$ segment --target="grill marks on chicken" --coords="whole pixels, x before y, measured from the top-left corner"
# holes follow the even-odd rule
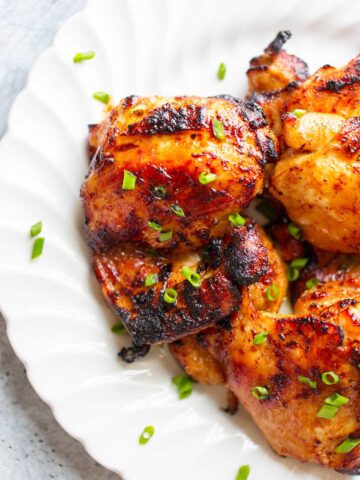
[[[195,249],[206,245],[211,238],[222,236],[228,222],[227,217],[230,213],[243,210],[263,187],[263,168],[268,156],[276,156],[276,140],[268,128],[259,107],[219,98],[179,97],[172,98],[156,97],[143,98],[129,97],[121,102],[101,125],[90,131],[90,145],[100,143],[81,193],[83,200],[87,235],[90,246],[97,251],[104,251],[119,244],[130,242],[167,251]],[[150,221],[155,221],[166,230],[172,230],[172,236],[168,241],[160,242],[158,233],[147,226]],[[121,188],[125,169],[137,177],[135,189],[126,191]],[[221,121],[226,135],[223,140],[216,138],[213,132],[213,121]],[[200,173],[211,173],[216,175],[216,180],[205,185],[199,182]],[[174,205],[183,209],[184,217],[174,214]],[[158,187],[163,187],[164,194],[160,199],[156,194]]]
[[[243,289],[241,310],[232,316],[229,330],[210,330],[202,335],[202,343],[208,354],[213,356],[223,370],[227,384],[250,413],[277,453],[304,461],[315,462],[347,474],[360,474],[360,445],[347,453],[336,452],[337,447],[349,438],[360,438],[359,382],[360,338],[360,297],[359,258],[350,258],[346,271],[339,268],[340,262],[336,258],[323,269],[316,269],[318,277],[327,279],[326,283],[320,284],[304,292],[295,304],[295,314],[288,316],[256,310],[252,304],[249,294]],[[316,416],[327,398],[336,394],[346,397],[349,401],[340,407],[331,419]],[[332,371],[340,378],[330,386],[322,380],[322,373]],[[268,395],[263,399],[255,398],[251,391],[256,385],[266,388]],[[254,346],[253,341],[255,334],[265,331],[269,333],[265,342]],[[298,380],[299,376],[313,381],[312,387]]]
[[[216,259],[207,252],[203,260],[197,253],[180,255],[156,256],[129,246],[118,247],[106,252],[94,254],[94,269],[106,299],[123,322],[137,345],[172,341],[187,334],[198,331],[230,315],[239,308],[240,298],[238,286],[255,282],[269,270],[268,255],[255,228],[252,224],[239,227],[229,227],[223,239],[217,239],[219,246],[216,252]],[[194,287],[180,272],[185,265],[200,274],[202,280],[200,287]],[[167,288],[175,289],[177,293],[176,303],[167,303],[163,297]],[[156,275],[156,284],[150,287],[144,286],[147,275]]]

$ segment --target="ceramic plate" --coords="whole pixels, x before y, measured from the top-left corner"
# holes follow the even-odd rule
[[[342,65],[359,51],[358,1],[325,0],[278,1],[200,0],[91,0],[82,13],[71,18],[60,30],[53,45],[37,61],[30,75],[28,84],[15,103],[9,119],[9,129],[0,146],[0,304],[7,321],[9,338],[17,354],[25,364],[31,382],[41,397],[50,404],[56,417],[65,430],[82,442],[93,457],[128,480],[151,479],[180,479],[233,480],[240,465],[251,464],[251,479],[301,480],[308,479],[332,480],[344,477],[317,467],[278,457],[272,452],[264,438],[243,410],[231,418],[219,408],[225,405],[224,389],[197,387],[189,399],[179,401],[170,380],[179,370],[164,348],[153,348],[148,356],[132,365],[124,365],[116,356],[121,345],[129,343],[129,339],[115,337],[108,328],[114,317],[105,304],[89,265],[89,255],[83,238],[79,189],[87,170],[86,144],[87,124],[100,121],[104,106],[91,98],[96,90],[108,91],[116,101],[130,94],[189,94],[210,95],[222,93],[241,95],[246,91],[245,71],[251,57],[258,54],[280,29],[289,29],[294,33],[288,49],[306,59],[312,70],[326,63]],[[41,218],[45,240],[44,254],[34,262],[30,260],[32,241],[29,236],[29,227]],[[138,435],[148,424],[155,425],[156,433],[147,446],[138,446]],[[75,53],[88,50],[97,52],[94,60],[78,64],[71,62]],[[221,60],[229,67],[225,80],[220,83],[215,74]]]

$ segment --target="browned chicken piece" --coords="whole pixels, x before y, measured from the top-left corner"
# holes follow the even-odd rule
[[[226,233],[223,238],[213,239],[204,251],[202,259],[196,251],[185,254],[169,254],[165,257],[129,246],[116,247],[106,252],[94,254],[93,266],[104,295],[110,305],[127,328],[134,341],[138,345],[172,341],[190,333],[196,332],[228,316],[239,309],[240,299],[238,286],[251,284],[267,273],[269,266],[267,251],[255,227],[250,223],[236,227],[229,225]]]
[[[233,391],[264,433],[275,451],[281,455],[290,456],[305,462],[313,462],[336,470],[342,473],[355,475],[360,473],[360,300],[359,257],[353,257],[345,270],[340,268],[339,260],[335,260],[326,267],[323,275],[324,283],[315,285],[302,294],[295,305],[295,314],[289,316],[256,310],[244,287],[240,312],[233,315],[227,328],[209,331],[208,335],[203,335],[202,342],[222,367],[227,385]],[[263,333],[265,337],[262,343],[253,342],[258,333]],[[320,268],[317,273],[320,277]]]
[[[283,203],[290,218],[302,228],[304,238],[318,248],[329,251],[348,253],[360,253],[360,228],[355,220],[360,214],[360,72],[360,56],[343,68],[323,67],[290,94],[282,110],[292,112],[283,115],[282,128],[283,138],[287,147],[271,176],[270,191],[273,196]]]
[[[308,77],[308,65],[301,59],[288,53],[282,49],[283,45],[291,36],[290,31],[280,31],[276,37],[268,46],[260,56],[253,58],[250,62],[250,67],[247,72],[249,87],[249,99],[258,103],[263,109],[269,124],[278,136],[281,132],[281,108],[291,91],[295,88]]]
[[[208,350],[206,344],[202,341],[204,334],[207,335],[210,330],[206,330],[197,334],[187,336],[173,343],[169,346],[171,352],[185,372],[195,380],[200,383],[207,384],[222,384],[225,380],[224,372],[222,366],[213,356]],[[249,295],[255,308],[259,310],[263,310],[271,312],[277,312],[287,292],[287,283],[285,267],[283,262],[277,253],[271,242],[261,227],[257,226],[262,241],[268,252],[269,262],[269,267],[266,273],[261,277],[259,281],[247,287]],[[223,321],[221,328],[226,328],[229,322]]]
[[[175,249],[185,251],[198,249],[206,245],[212,237],[222,237],[228,223],[228,215],[242,211],[263,188],[264,167],[267,160],[276,158],[276,139],[267,126],[263,112],[256,104],[247,103],[231,98],[169,97],[151,97],[141,98],[132,96],[122,100],[101,125],[91,128],[89,144],[92,150],[97,143],[98,148],[91,165],[89,174],[81,189],[88,243],[95,251],[104,251],[126,242],[168,251]]]

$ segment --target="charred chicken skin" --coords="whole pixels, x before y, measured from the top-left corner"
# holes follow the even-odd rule
[[[282,455],[317,463],[347,474],[360,474],[360,392],[359,388],[360,332],[360,302],[359,258],[356,258],[345,273],[339,274],[337,262],[328,265],[324,274],[329,279],[331,271],[336,279],[319,284],[304,292],[295,304],[295,314],[287,316],[256,310],[252,304],[250,296],[245,290],[242,295],[242,305],[239,313],[233,315],[227,329],[210,330],[201,340],[222,368],[227,385],[236,395],[265,435],[276,452]],[[261,344],[254,344],[255,335],[265,332],[269,334]]]
[[[94,270],[107,300],[129,331],[137,345],[168,342],[205,328],[237,311],[241,302],[238,287],[256,282],[267,272],[268,256],[258,231],[250,221],[246,222],[239,214],[262,188],[266,160],[276,158],[276,138],[267,127],[263,112],[256,104],[244,103],[231,97],[206,98],[192,97],[151,97],[147,98],[129,97],[119,103],[102,124],[90,128],[89,149],[96,152],[81,191],[88,242],[94,253]],[[198,286],[186,276],[186,269],[189,275],[197,278]],[[154,279],[146,285],[148,277]]]
[[[250,91],[255,93],[250,97],[261,105],[275,132],[282,140],[283,152],[272,174],[270,184],[270,193],[284,205],[291,220],[301,227],[305,238],[313,245],[323,250],[347,253],[360,253],[360,230],[354,220],[360,213],[360,165],[359,161],[360,145],[360,56],[350,61],[345,67],[337,69],[328,65],[321,68],[308,78],[304,75],[298,75],[293,67],[294,59],[281,49],[273,59],[268,60],[265,52],[265,62],[272,62],[271,67],[263,71],[252,70],[248,72]],[[286,81],[292,79],[294,80],[281,90],[276,87],[281,71]],[[262,55],[256,61],[261,65]]]

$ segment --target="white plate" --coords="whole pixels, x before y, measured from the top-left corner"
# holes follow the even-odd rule
[[[325,0],[277,1],[91,0],[82,14],[74,16],[61,28],[53,46],[40,57],[32,70],[27,87],[15,102],[9,121],[9,129],[0,146],[0,303],[7,320],[9,338],[16,352],[26,365],[30,380],[41,397],[50,404],[58,421],[70,434],[82,441],[93,457],[128,480],[151,479],[182,479],[233,480],[240,464],[251,464],[251,479],[296,480],[345,478],[330,471],[276,456],[243,410],[233,418],[226,415],[218,408],[226,403],[223,390],[198,386],[190,399],[179,401],[170,383],[171,376],[180,370],[164,349],[154,348],[148,357],[132,365],[125,365],[115,357],[121,341],[110,333],[109,326],[113,316],[105,305],[90,269],[88,252],[82,236],[79,188],[87,169],[85,142],[88,124],[102,119],[102,105],[91,98],[93,92],[99,90],[110,92],[116,100],[130,94],[243,94],[246,87],[245,70],[251,57],[258,54],[280,29],[292,29],[294,36],[288,47],[308,61],[312,69],[326,63],[343,64],[359,51],[359,5],[357,1]],[[46,240],[43,256],[30,262],[31,241],[28,228],[39,219],[43,221]],[[138,436],[145,425],[155,425],[156,434],[146,446],[138,446]],[[95,60],[76,65],[71,61],[75,52],[96,50]],[[215,78],[219,61],[224,61],[229,69],[222,83]]]

